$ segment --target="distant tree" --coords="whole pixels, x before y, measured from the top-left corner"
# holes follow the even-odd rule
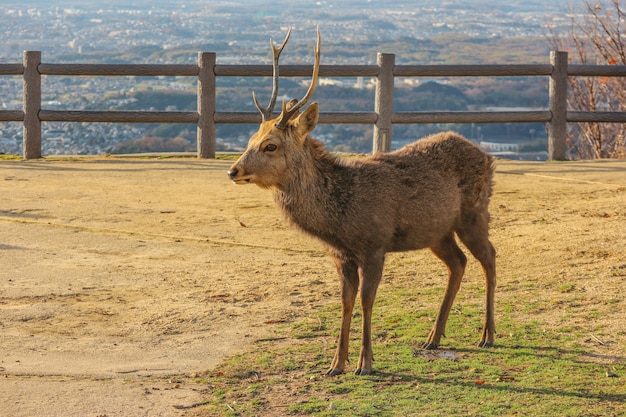
[[[570,18],[568,31],[563,34],[556,33],[555,29],[549,26],[548,41],[554,50],[568,51],[570,60],[582,64],[613,65],[626,65],[626,2],[622,0],[611,0],[607,2],[585,0],[583,14],[570,9]],[[582,159],[607,158],[622,158],[626,156],[626,125],[619,123],[581,123],[570,127],[568,143],[570,155],[575,158]],[[626,111],[626,79],[619,77],[569,77],[569,89],[568,104],[570,109],[582,111]]]

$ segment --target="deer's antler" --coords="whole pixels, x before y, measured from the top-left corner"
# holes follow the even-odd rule
[[[292,117],[297,114],[300,108],[306,104],[313,94],[317,84],[320,64],[320,49],[321,39],[319,26],[318,25],[317,36],[317,44],[314,51],[315,56],[315,60],[313,68],[312,81],[304,97],[288,108],[287,104],[283,99],[282,105],[282,109],[279,121],[274,125],[279,129],[283,130],[286,128],[287,124]],[[277,83],[276,79],[274,83]]]
[[[291,33],[292,28],[290,27],[283,43],[278,48],[270,38],[270,43],[273,54],[273,89],[269,104],[268,104],[267,108],[262,108],[258,101],[254,92],[252,93],[254,102],[262,117],[263,122],[271,119],[276,101],[278,92],[279,70],[279,66],[278,64],[280,55],[288,41]]]

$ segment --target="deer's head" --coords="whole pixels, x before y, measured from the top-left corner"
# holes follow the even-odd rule
[[[258,131],[250,139],[246,150],[240,158],[228,169],[228,174],[232,181],[238,184],[245,184],[252,183],[264,188],[281,188],[290,168],[301,152],[306,138],[316,126],[318,119],[318,105],[314,102],[300,114],[300,110],[308,101],[316,88],[320,62],[320,33],[318,27],[317,42],[311,83],[304,97],[300,100],[293,99],[288,104],[283,100],[281,113],[273,119],[273,111],[278,93],[279,68],[278,63],[280,54],[288,41],[291,32],[291,28],[283,42],[278,48],[271,40],[270,42],[274,57],[273,68],[273,92],[268,106],[263,109],[253,92],[253,99],[257,108],[263,117]]]

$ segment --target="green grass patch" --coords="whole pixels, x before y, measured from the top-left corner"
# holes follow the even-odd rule
[[[435,351],[425,351],[420,348],[430,329],[434,313],[409,308],[402,302],[404,289],[380,295],[381,302],[376,306],[373,332],[375,360],[373,374],[364,378],[351,373],[357,361],[360,341],[360,314],[354,314],[351,339],[350,363],[346,374],[331,378],[324,376],[334,353],[340,307],[336,305],[326,307],[315,317],[301,318],[284,329],[287,339],[258,343],[253,351],[232,358],[206,377],[212,393],[197,411],[201,416],[271,416],[294,415],[337,416],[452,416],[460,415],[503,416],[507,415],[616,416],[626,414],[626,392],[624,388],[626,365],[623,361],[608,362],[595,356],[583,343],[584,337],[575,331],[551,331],[539,320],[519,320],[518,311],[512,306],[501,305],[496,347],[488,349],[474,347],[479,338],[481,307],[461,302],[451,314],[442,348]]]
[[[23,158],[23,157],[19,155],[9,154],[1,154],[0,152],[0,160],[22,160]]]
[[[241,153],[216,153],[216,154],[215,158],[219,160],[237,160],[241,155]]]

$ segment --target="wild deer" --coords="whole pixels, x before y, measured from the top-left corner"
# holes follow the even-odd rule
[[[447,265],[449,275],[444,297],[433,327],[422,348],[429,349],[438,348],[454,300],[461,283],[467,259],[455,241],[455,234],[482,265],[486,280],[486,312],[479,347],[493,346],[495,332],[494,309],[494,294],[496,283],[495,250],[488,238],[489,218],[488,206],[492,190],[493,158],[463,137],[451,132],[432,135],[393,152],[360,158],[338,158],[326,151],[322,144],[310,135],[318,121],[318,104],[314,101],[302,113],[298,112],[311,97],[316,87],[320,64],[320,35],[318,30],[312,81],[302,100],[283,101],[281,114],[276,118],[272,117],[278,90],[279,71],[278,64],[279,57],[289,38],[291,29],[282,44],[278,47],[270,40],[274,57],[273,72],[273,90],[268,108],[262,108],[253,92],[253,99],[262,116],[260,128],[250,139],[246,150],[227,172],[235,184],[252,184],[273,190],[275,200],[291,223],[324,243],[337,268],[341,282],[342,317],[337,349],[327,375],[333,376],[343,372],[348,358],[349,331],[357,293],[360,289],[362,313],[362,343],[356,373],[365,376],[372,371],[371,321],[373,304],[381,278],[386,252],[428,248]]]

